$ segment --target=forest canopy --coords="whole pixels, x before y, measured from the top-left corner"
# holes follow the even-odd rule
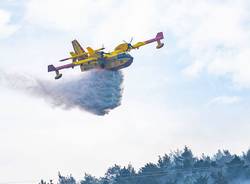
[[[62,176],[59,172],[57,184],[62,184],[232,184],[245,184],[250,183],[250,149],[241,155],[232,154],[227,150],[219,150],[214,156],[210,157],[204,154],[200,157],[195,157],[190,149],[186,145],[183,150],[179,150],[159,156],[157,163],[150,162],[146,164],[137,171],[134,168],[131,164],[124,166],[114,165],[107,170],[104,176],[98,178],[89,174],[85,173],[82,180],[76,181],[73,176]],[[49,184],[42,180],[39,184]],[[52,179],[49,183],[53,183]]]

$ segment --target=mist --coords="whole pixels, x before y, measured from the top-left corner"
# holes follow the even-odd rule
[[[88,74],[68,79],[63,78],[58,81],[51,80],[46,80],[29,75],[20,73],[16,74],[7,73],[3,71],[0,71],[0,85],[22,92],[28,95],[32,95],[34,97],[42,98],[49,104],[54,107],[59,107],[65,109],[78,108],[82,110],[87,111],[96,115],[104,115],[121,104],[122,93],[123,89],[122,85],[123,81],[123,74],[119,71],[114,71],[97,70],[86,73]]]

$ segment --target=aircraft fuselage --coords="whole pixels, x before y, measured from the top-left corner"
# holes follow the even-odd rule
[[[133,57],[129,54],[125,53],[120,53],[122,54],[118,54],[118,55],[106,58],[105,57],[101,58],[94,62],[93,61],[88,63],[80,64],[81,71],[87,71],[93,69],[98,69],[115,70],[119,70],[123,68],[125,68],[131,65],[133,61]]]

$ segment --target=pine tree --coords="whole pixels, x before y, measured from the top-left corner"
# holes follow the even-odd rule
[[[214,184],[228,184],[228,182],[224,175],[223,176],[222,172],[218,172],[214,177],[213,175],[214,179]]]
[[[59,171],[58,175],[59,179],[59,183],[57,184],[76,184],[76,181],[71,175],[67,177],[62,176]]]
[[[183,162],[183,168],[192,168],[194,163],[195,159],[193,156],[193,154],[191,150],[186,146],[185,145],[183,153],[181,155]]]
[[[159,180],[159,173],[157,173],[161,171],[157,165],[152,163],[148,163],[143,167],[141,168],[138,174],[138,178],[137,182],[140,184],[157,184],[159,183],[158,178]]]
[[[208,177],[206,176],[199,176],[193,184],[208,184]]]
[[[166,154],[162,157],[160,155],[158,161],[157,166],[162,169],[168,169],[172,167],[171,158],[171,157]]]
[[[99,183],[98,179],[90,175],[85,173],[84,180],[81,181],[80,184],[98,184]]]
[[[241,160],[239,156],[235,155],[233,159],[228,163],[227,164],[227,172],[228,178],[234,179],[235,178],[239,177],[243,174],[244,166],[244,161]]]

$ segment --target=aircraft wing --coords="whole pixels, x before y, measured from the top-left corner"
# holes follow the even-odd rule
[[[64,59],[59,60],[60,62],[72,59],[74,63],[77,59],[82,59],[86,58],[86,55],[84,54],[78,55],[73,52],[70,52],[70,55],[73,57],[69,57]]]
[[[124,52],[128,52],[132,50],[133,49],[139,49],[140,47],[145,45],[148,44],[155,42],[157,42],[157,44],[156,48],[158,49],[163,47],[164,45],[165,44],[160,41],[163,39],[164,39],[163,32],[158,32],[156,36],[154,38],[141,42],[137,42],[137,43],[133,45],[131,44],[132,38],[131,41],[129,43],[125,42],[125,43],[120,44],[116,47],[115,48],[113,52],[117,53]]]
[[[97,61],[97,57],[92,57],[90,58],[89,58],[77,61],[72,64],[76,65],[79,65],[92,62]]]
[[[137,42],[136,44],[132,45],[133,48],[137,48],[137,49],[142,46],[145,45],[145,42]]]
[[[156,48],[158,49],[162,47],[163,47],[164,44],[160,41],[163,39],[164,39],[163,32],[158,32],[160,33],[157,33],[156,37],[152,39],[144,41],[145,42],[139,42],[133,45],[132,48],[138,48],[136,49],[140,48],[140,47],[153,42],[157,42],[157,46]]]

